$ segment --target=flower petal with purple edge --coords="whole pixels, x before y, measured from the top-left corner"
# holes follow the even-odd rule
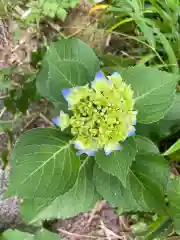
[[[80,141],[79,140],[75,140],[74,143],[74,147],[79,150],[84,150],[85,148],[84,144]]]
[[[128,133],[127,137],[130,137],[135,135],[135,132],[136,130],[133,126]]]
[[[52,120],[53,124],[57,125],[58,127],[60,123],[60,116],[57,117],[53,119]]]
[[[107,147],[106,145],[104,149],[106,156],[110,155],[111,152],[116,150],[120,150],[123,148],[118,144],[120,143],[113,143],[115,144],[111,143],[107,145]]]
[[[105,88],[108,88],[108,90],[111,85],[112,87],[112,81],[106,78],[102,72],[98,72],[95,77],[94,81],[91,82],[91,88],[94,88],[95,90],[99,89],[98,90]]]
[[[91,88],[95,88],[95,84],[98,82],[103,82],[107,83],[108,81],[102,72],[98,72],[95,77],[94,81],[91,82]]]
[[[68,88],[64,88],[66,89],[62,89],[62,93],[66,101],[69,101],[69,98],[72,93],[72,89]]]
[[[121,77],[120,73],[118,72],[113,72],[111,76],[120,77]]]
[[[102,72],[100,71],[96,74],[95,79],[99,81],[106,80],[106,78]]]
[[[136,119],[134,119],[132,124],[135,125],[136,125],[137,122]]]

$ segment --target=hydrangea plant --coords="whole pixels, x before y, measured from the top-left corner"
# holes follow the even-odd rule
[[[179,217],[175,204],[177,200],[174,196],[174,190],[175,186],[172,182],[171,177],[168,161],[153,141],[143,135],[142,127],[148,128],[153,122],[158,122],[166,116],[174,103],[176,86],[179,76],[152,68],[141,65],[125,68],[117,65],[106,68],[89,46],[80,40],[72,38],[73,39],[65,39],[52,43],[44,58],[41,69],[37,77],[37,88],[40,94],[53,103],[57,110],[56,119],[52,115],[53,123],[51,127],[33,129],[25,133],[17,142],[12,155],[12,168],[7,196],[17,195],[23,199],[21,206],[21,213],[25,221],[37,224],[41,224],[44,219],[63,218],[71,217],[88,210],[94,206],[97,200],[104,199],[117,208],[119,213],[138,212],[148,212],[155,213],[165,222],[174,222],[177,229]],[[177,179],[176,188],[179,187]]]
[[[123,82],[119,73],[115,72],[106,78],[102,72],[98,72],[96,75],[95,80],[91,82],[91,88],[88,84],[84,86],[71,88],[72,89],[63,89],[62,94],[68,103],[68,107],[71,112],[71,116],[61,111],[60,116],[52,121],[59,126],[62,131],[66,128],[70,126],[72,135],[74,136],[73,143],[75,148],[78,149],[77,155],[86,154],[89,156],[95,156],[96,152],[101,149],[104,149],[106,155],[109,155],[113,151],[122,149],[120,143],[124,141],[128,137],[133,136],[135,133],[136,116],[137,112],[133,110],[134,105],[133,92],[130,86]]]

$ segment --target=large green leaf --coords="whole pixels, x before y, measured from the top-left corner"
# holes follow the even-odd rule
[[[145,137],[138,135],[136,135],[135,138],[136,145],[137,149],[137,153],[140,154],[155,153],[157,153],[158,155],[159,151],[159,150],[157,146],[149,139]]]
[[[52,43],[48,51],[45,56],[42,66],[42,68],[38,76],[37,81],[37,87],[42,96],[47,97],[54,101],[63,102],[63,99],[61,91],[64,88],[69,88],[73,87],[77,85],[83,85],[94,79],[93,78],[100,67],[100,63],[99,60],[91,48],[86,44],[80,40],[73,38],[71,39],[64,39],[54,43]]]
[[[97,153],[96,158],[95,156],[96,161],[101,168],[108,173],[109,173],[117,177],[121,181],[124,186],[126,186],[127,176],[132,163],[135,158],[136,152],[136,145],[134,140],[132,136],[131,138],[127,139],[123,144],[122,142],[122,150],[120,151],[116,151],[112,152],[109,156],[106,156],[104,152],[101,152]]]
[[[41,197],[52,198],[60,195],[69,190],[74,184],[77,178],[80,163],[80,159],[76,155],[74,150],[68,142],[67,138],[62,136],[62,132],[58,130],[49,128],[40,128],[38,129],[34,129],[25,133],[20,139],[17,143],[14,151],[12,155],[12,170],[10,174],[10,182],[8,190],[7,195],[12,195],[14,194],[23,197]]]
[[[179,206],[180,200],[180,178],[178,177],[173,178],[175,179],[171,179],[171,180],[168,187],[168,191],[169,209],[169,213],[174,222],[175,228],[175,229],[179,234],[180,232],[180,204]]]
[[[175,98],[172,105],[166,114],[164,118],[157,122],[150,124],[137,124],[136,127],[137,133],[141,135],[146,136],[152,139],[156,142],[160,139],[163,138],[165,138],[173,134],[174,134],[180,130],[180,113],[179,109],[180,103],[180,93],[176,93],[175,96]]]
[[[140,154],[136,156],[136,161],[132,165],[131,171],[129,175],[129,186],[133,196],[136,201],[141,205],[143,209],[147,207],[148,211],[159,212],[163,212],[165,208],[165,193],[170,173],[168,163],[165,158],[159,155],[153,154]]]
[[[160,71],[154,68],[150,68],[143,66],[135,66],[137,67],[132,67],[122,71],[122,75],[125,82],[131,85],[134,92],[134,97],[136,102],[135,105],[135,109],[137,109],[138,113],[137,117],[137,121],[141,123],[148,123],[155,122],[163,118],[173,101],[175,93],[175,87],[179,77],[178,75],[172,74],[166,72]]]
[[[21,215],[23,216],[23,220],[27,223],[31,223],[41,211],[42,211],[47,207],[52,204],[52,203],[56,198],[37,197],[33,198],[29,197],[30,198],[25,197],[27,198],[24,198],[21,204],[20,209]],[[38,227],[39,223],[39,222],[37,222],[36,224]]]
[[[136,201],[132,195],[131,191],[128,191],[128,189],[123,187],[122,183],[120,181],[117,177],[111,175],[104,171],[96,164],[94,168],[94,170],[93,179],[98,192],[102,195],[105,200],[106,200],[115,207],[119,207],[118,208],[120,212],[139,211],[143,210],[139,204]]]
[[[21,232],[17,230],[10,230],[6,231],[3,235],[4,239],[3,237],[2,240],[34,240],[34,235],[28,234],[30,233]]]
[[[54,101],[54,98],[50,96],[48,86],[48,68],[49,70],[48,61],[45,59],[44,58],[41,70],[37,76],[36,86],[40,94],[44,97],[51,101]]]
[[[136,156],[136,161],[134,161],[131,168],[128,177],[128,181],[125,189],[119,180],[119,179],[103,171],[100,167],[96,166],[94,170],[94,181],[97,189],[100,194],[113,205],[121,209],[121,212],[130,211],[142,211],[159,212],[163,212],[165,208],[165,193],[169,176],[169,171],[168,164],[164,158],[159,155],[157,155],[150,153],[152,154],[141,154]]]
[[[34,237],[34,240],[61,240],[60,236],[58,234],[54,233],[51,232],[46,230],[47,229],[42,229],[36,233]]]
[[[61,239],[60,236],[54,233],[48,231],[44,229],[41,229],[41,230],[34,234],[34,235],[27,233],[22,232],[15,230],[16,231],[10,230],[9,230],[3,234],[3,238],[4,237],[2,240],[59,240]]]
[[[81,212],[84,212],[88,210],[93,207],[96,202],[99,198],[99,197],[92,182],[92,177],[93,163],[92,159],[87,159],[83,161],[89,161],[83,166],[82,164],[81,170],[78,177],[74,187],[63,195],[59,196],[55,200],[48,204],[47,199],[38,199],[31,200],[31,199],[23,201],[21,208],[21,212],[26,221],[30,221],[37,222],[41,221],[45,219],[61,218],[65,218],[74,216]],[[33,213],[29,213],[29,211],[33,211]],[[40,201],[41,200],[41,204]]]

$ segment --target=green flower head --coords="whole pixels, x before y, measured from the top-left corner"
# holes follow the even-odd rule
[[[90,156],[95,156],[96,152],[101,149],[104,149],[106,155],[109,155],[113,151],[122,149],[120,144],[127,138],[134,135],[135,133],[136,116],[137,112],[133,110],[134,107],[133,92],[130,86],[123,82],[119,73],[115,72],[110,76],[105,77],[102,72],[97,72],[94,82],[91,82],[91,86],[88,85],[76,87],[69,89],[63,89],[62,93],[68,104],[71,114],[69,115],[61,111],[60,116],[53,122],[63,130],[70,126],[72,135],[74,136],[72,142],[77,150],[78,148],[77,156],[84,153]]]

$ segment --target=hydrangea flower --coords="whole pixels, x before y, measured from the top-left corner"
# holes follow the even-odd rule
[[[121,144],[126,138],[134,135],[135,131],[136,117],[137,113],[134,109],[133,91],[130,86],[123,82],[119,73],[115,72],[110,76],[105,77],[102,72],[98,72],[93,82],[91,82],[91,86],[87,85],[83,86],[74,87],[70,89],[63,89],[62,94],[68,103],[68,107],[72,114],[69,115],[61,111],[60,116],[53,121],[57,125],[63,130],[68,127],[70,127],[72,135],[74,136],[72,142],[77,150],[78,150],[77,155],[86,154],[89,156],[95,156],[96,152],[101,149],[104,149],[106,155],[109,155],[113,151],[121,149]]]

